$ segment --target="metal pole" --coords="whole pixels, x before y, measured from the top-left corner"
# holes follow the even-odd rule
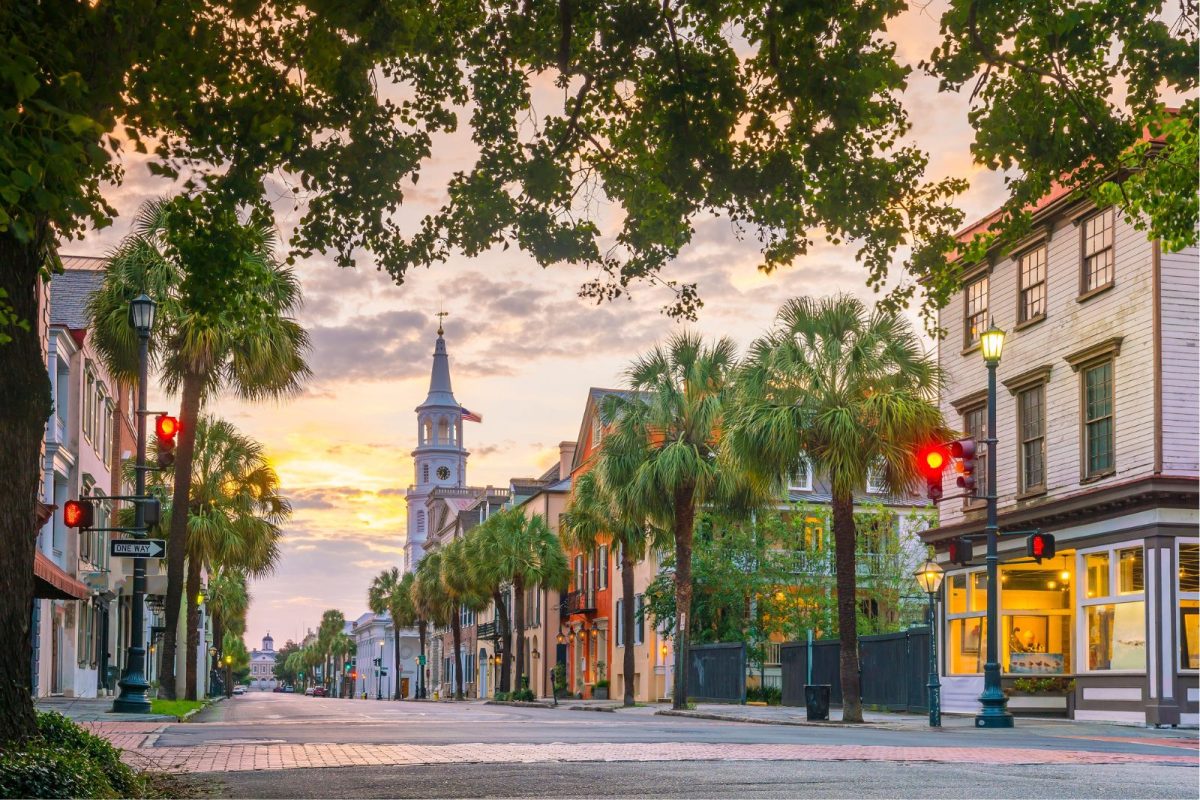
[[[997,362],[989,360],[987,364],[988,374],[987,438],[988,451],[987,466],[986,524],[987,612],[986,661],[984,667],[984,689],[980,699],[982,709],[975,719],[976,727],[1011,728],[1014,724],[1013,715],[1007,711],[1007,699],[1001,688],[1000,666],[998,660],[998,535],[996,474],[997,462],[996,413],[996,376]]]
[[[146,695],[149,688],[145,675],[144,618],[144,600],[146,587],[145,558],[133,558],[133,587],[131,617],[131,635],[124,672],[118,684],[122,690],[111,707],[114,713],[151,713],[151,704]],[[137,445],[135,475],[135,496],[145,496],[146,454],[146,421],[149,330],[139,333],[138,396],[136,413],[137,423]],[[135,502],[135,528],[144,530],[144,503]]]
[[[929,646],[930,654],[928,691],[929,707],[929,727],[941,727],[940,694],[940,682],[937,665],[936,607],[935,600],[935,592],[928,593],[929,607],[930,644]]]

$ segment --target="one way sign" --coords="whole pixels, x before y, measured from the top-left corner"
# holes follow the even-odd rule
[[[127,539],[125,540],[111,540],[110,545],[110,556],[117,557],[162,558],[165,553],[165,540],[157,539]]]

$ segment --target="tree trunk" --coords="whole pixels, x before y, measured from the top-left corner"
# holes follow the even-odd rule
[[[621,624],[624,630],[624,649],[623,658],[624,692],[623,704],[627,707],[635,705],[634,685],[635,663],[635,639],[634,635],[635,615],[634,610],[635,594],[633,563],[628,547],[621,547],[622,593],[623,603]]]
[[[842,722],[863,722],[862,714],[857,646],[857,617],[855,549],[856,530],[853,514],[853,501],[852,496],[835,493],[832,500],[833,526],[835,549],[835,567],[840,648],[840,670],[843,698]]]
[[[178,620],[181,606],[186,554],[190,483],[203,378],[197,374],[189,373],[183,377],[181,397],[180,425],[174,466],[172,512],[167,547],[167,593],[165,603],[165,619],[159,687],[160,695],[167,699],[179,699],[176,684],[176,657]]]
[[[1,302],[10,305],[18,320],[29,325],[28,331],[11,324],[0,329],[13,340],[0,345],[0,474],[0,564],[5,578],[5,589],[0,594],[0,651],[5,655],[0,664],[0,741],[20,740],[35,734],[37,729],[32,699],[32,646],[31,631],[34,585],[33,563],[38,532],[37,511],[41,488],[41,447],[47,420],[52,410],[49,379],[41,347],[41,337],[44,331],[38,305],[39,268],[46,226],[40,225],[32,242],[18,242],[10,230],[0,234],[0,278]]]
[[[686,651],[689,640],[690,620],[690,608],[692,596],[691,557],[695,515],[694,500],[694,487],[686,486],[676,491],[674,498],[674,532],[676,559],[676,604],[677,616],[675,650],[675,673],[673,703],[673,709],[684,709],[687,703],[687,671]]]
[[[454,650],[455,684],[454,691],[456,700],[464,700],[465,686],[462,667],[461,646],[461,623],[457,606],[452,614],[451,622]]]
[[[501,667],[499,684],[497,688],[501,691],[511,691],[511,655],[512,633],[507,606],[502,592],[497,590],[492,594],[500,630],[500,640],[503,644],[500,649],[501,661]]]
[[[223,651],[223,627],[220,616],[214,614],[213,619],[213,646],[219,652]],[[215,663],[210,663],[209,672],[206,676],[205,687],[211,687],[211,671],[216,667]]]
[[[426,666],[424,662],[426,653],[427,622],[423,620],[418,621],[419,644],[420,654],[422,657],[419,662],[417,695],[418,699],[425,699],[426,695],[425,676],[425,672]]]
[[[514,691],[518,691],[524,688],[525,669],[524,650],[525,615],[524,602],[525,587],[522,580],[518,579],[513,582],[514,649],[515,655],[515,682]]]
[[[201,588],[201,572],[202,564],[199,559],[189,558],[187,564],[187,606],[186,623],[187,627],[186,644],[187,657],[185,674],[186,682],[184,694],[186,700],[197,700],[197,654],[199,650],[199,607],[198,598]]]

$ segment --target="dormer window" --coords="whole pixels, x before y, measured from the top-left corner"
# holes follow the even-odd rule
[[[813,483],[811,462],[803,456],[795,473],[790,476],[788,484],[788,489],[794,491],[812,491],[813,487]]]

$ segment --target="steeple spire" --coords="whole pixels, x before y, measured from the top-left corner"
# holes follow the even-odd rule
[[[438,337],[436,341],[428,396],[422,406],[459,406],[453,395],[447,351],[442,323],[440,318],[445,316],[447,312],[439,312]]]

